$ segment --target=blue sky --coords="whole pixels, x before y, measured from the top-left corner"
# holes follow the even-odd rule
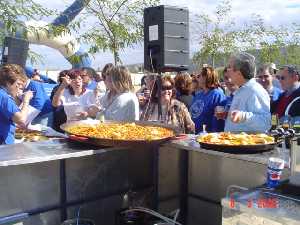
[[[294,22],[300,24],[300,0],[232,0],[232,16],[236,19],[236,23],[243,23],[247,21],[251,14],[258,14],[262,16],[267,24],[277,25],[284,24],[288,24]],[[31,45],[30,48],[43,56],[44,65],[40,65],[34,66],[40,69],[56,69],[58,70],[70,68],[71,66],[63,56],[56,50],[40,45]],[[191,14],[202,13],[213,14],[214,11],[219,1],[211,0],[162,0],[160,4],[166,4],[175,6],[188,7]],[[132,48],[125,49],[120,55],[123,62],[125,64],[143,63],[143,45],[142,43]],[[37,0],[35,1],[49,8],[54,9],[62,10],[72,3],[74,0],[53,0],[49,1],[43,0]],[[112,53],[107,52],[96,54],[92,61],[93,61],[92,66],[95,68],[101,68],[107,63],[113,61]],[[199,46],[191,40],[191,52],[195,52]],[[48,18],[50,22],[53,18]]]

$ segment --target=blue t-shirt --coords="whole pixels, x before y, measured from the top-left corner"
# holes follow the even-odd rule
[[[279,88],[275,87],[273,87],[272,93],[270,95],[271,102],[277,101],[280,95],[283,91]]]
[[[12,119],[15,113],[20,111],[20,110],[16,104],[12,96],[10,96],[6,90],[2,88],[0,88],[0,144],[4,143],[5,144],[13,144],[14,142],[15,129],[15,125]]]
[[[44,88],[42,83],[40,82],[35,81],[31,80],[29,84],[25,89],[25,91],[28,91],[29,90],[33,92],[33,97],[30,101],[30,105],[35,108],[41,111],[39,115],[40,116],[41,116],[50,112],[53,110],[51,101]]]
[[[222,89],[218,88],[216,88],[208,91],[207,93],[203,92],[199,92],[193,99],[192,105],[191,105],[190,109],[191,117],[195,124],[195,129],[196,133],[202,132],[203,124],[206,124],[206,131],[209,132],[213,132],[222,131],[222,130],[224,126],[224,120],[217,120],[217,119],[214,115],[214,111],[216,106],[221,105],[221,104],[226,98],[224,94]]]
[[[93,90],[97,88],[97,82],[94,80],[92,80],[86,87],[86,89],[91,90]]]
[[[220,106],[224,106],[225,110],[225,111],[229,111],[233,98],[234,95],[232,94],[228,95],[230,96],[226,96],[225,100],[222,101],[220,105]]]

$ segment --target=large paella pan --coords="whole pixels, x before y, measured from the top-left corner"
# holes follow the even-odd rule
[[[200,136],[199,136],[197,140],[202,148],[217,151],[235,154],[250,154],[263,152],[273,150],[278,143],[275,138],[267,134],[261,133],[254,134],[240,133],[221,132],[219,133],[210,133]]]
[[[99,121],[95,120],[85,120],[79,121],[69,122],[61,125],[61,129],[65,131],[69,136],[70,139],[98,146],[122,146],[143,145],[147,144],[158,145],[163,143],[173,138],[177,133],[177,129],[171,126],[159,123],[147,122],[141,122],[137,121],[133,122],[125,122],[107,121],[103,123]]]

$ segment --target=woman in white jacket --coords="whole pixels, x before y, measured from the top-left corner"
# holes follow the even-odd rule
[[[110,69],[106,75],[105,81],[107,90],[106,94],[101,98],[100,105],[101,110],[95,113],[96,108],[93,110],[89,110],[89,116],[98,118],[104,115],[105,120],[124,121],[133,121],[139,119],[139,105],[138,100],[134,92],[134,87],[132,83],[131,76],[129,71],[126,67],[122,66],[117,66]]]

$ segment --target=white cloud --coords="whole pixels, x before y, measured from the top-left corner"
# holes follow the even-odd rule
[[[288,24],[292,22],[296,22],[300,24],[300,18],[299,14],[300,4],[300,0],[232,0],[232,15],[237,24],[242,24],[248,20],[253,13],[260,14],[267,24],[277,25],[284,24]],[[219,1],[215,0],[180,0],[182,1],[174,0],[162,0],[161,3],[164,4],[183,7],[188,7],[191,14],[200,13],[206,13],[212,15]],[[34,50],[42,54],[45,54],[45,65],[50,67],[57,66],[58,69],[67,68],[70,66],[66,60],[55,50],[45,47],[33,47]],[[142,63],[143,61],[143,45],[139,45],[133,49],[125,49],[125,51],[120,54],[121,58],[125,64]],[[67,6],[73,3],[73,0],[53,0],[49,1],[43,0],[35,0],[46,7],[63,11]],[[93,62],[93,66],[96,68],[102,68],[106,63],[114,61],[111,53],[105,52],[106,53],[97,54]],[[191,42],[191,46],[195,49],[196,44]]]

